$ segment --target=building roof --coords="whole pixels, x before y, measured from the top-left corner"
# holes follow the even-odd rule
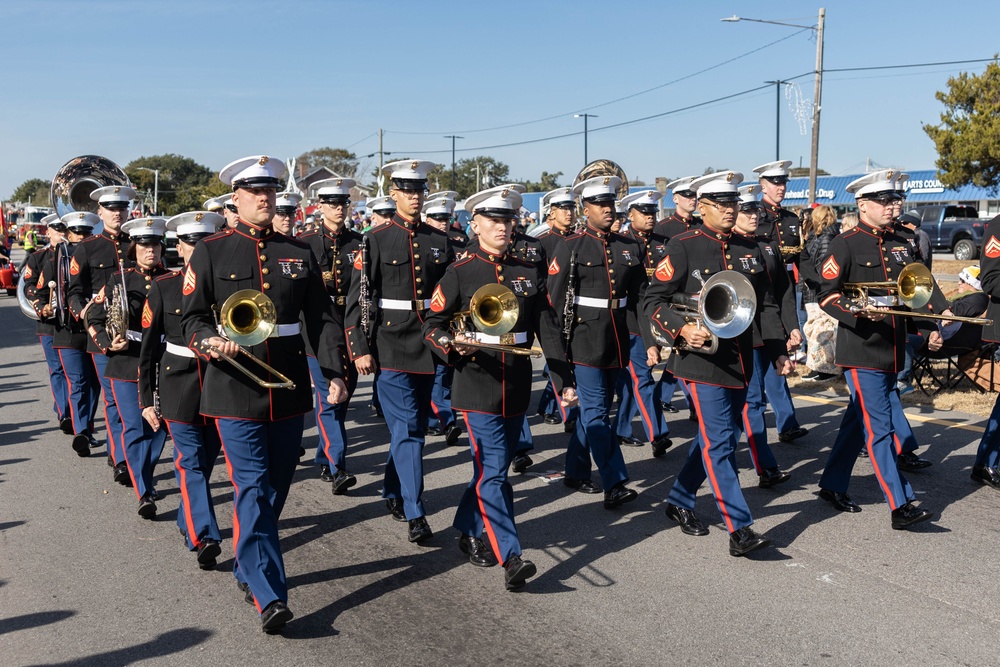
[[[987,188],[969,185],[956,189],[946,188],[938,178],[936,170],[909,171],[910,177],[906,184],[907,203],[925,203],[959,201],[974,201],[1000,198],[999,194]],[[846,191],[846,186],[865,174],[855,174],[844,176],[817,176],[817,203],[829,205],[855,205],[855,197]],[[785,208],[808,205],[808,177],[789,178],[785,198],[782,204]]]

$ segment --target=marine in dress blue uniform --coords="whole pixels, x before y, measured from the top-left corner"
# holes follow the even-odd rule
[[[302,198],[301,194],[289,191],[276,194],[275,209],[275,215],[272,222],[272,227],[276,232],[293,238],[296,236],[295,231],[295,224]]]
[[[752,353],[756,329],[767,347],[769,359],[785,374],[793,367],[785,353],[782,328],[776,310],[766,297],[769,281],[762,265],[761,249],[756,240],[730,233],[735,223],[738,204],[737,187],[744,177],[740,172],[725,171],[707,175],[690,183],[697,195],[703,226],[673,237],[667,245],[666,255],[656,267],[643,309],[659,336],[672,345],[675,354],[674,373],[687,383],[700,428],[667,499],[666,515],[679,523],[683,533],[704,536],[709,532],[694,513],[696,492],[707,478],[729,535],[729,551],[732,556],[743,556],[770,543],[751,528],[753,518],[741,490],[732,457],[738,440],[737,424],[746,399],[747,384],[753,374]],[[710,337],[707,330],[670,306],[678,294],[699,294],[703,281],[722,270],[735,271],[738,266],[755,290],[757,306],[754,318],[757,322],[732,339],[719,339],[717,352],[708,355],[699,350]]]
[[[484,568],[503,562],[507,590],[518,590],[537,570],[532,562],[521,558],[522,550],[514,520],[513,491],[506,475],[512,455],[519,445],[531,394],[523,389],[530,385],[532,370],[530,358],[508,352],[460,345],[464,341],[475,340],[482,343],[528,348],[537,336],[548,359],[551,371],[567,402],[574,398],[571,368],[567,362],[555,315],[546,293],[544,268],[509,255],[513,224],[521,203],[520,193],[510,189],[480,192],[467,200],[466,207],[473,215],[473,225],[478,241],[468,256],[452,265],[434,290],[430,311],[423,328],[426,344],[435,354],[452,363],[455,369],[455,404],[463,413],[468,430],[474,466],[472,478],[455,513],[454,527],[461,532],[459,546],[473,564]],[[498,284],[509,289],[517,305],[517,318],[510,331],[498,336],[474,332],[456,335],[449,326],[457,313],[470,310],[472,297],[481,286]]]
[[[100,234],[88,237],[75,247],[70,266],[70,281],[67,294],[69,308],[74,317],[81,321],[85,320],[85,310],[116,271],[130,267],[132,263],[126,256],[129,244],[128,235],[121,231],[121,226],[127,218],[132,202],[137,196],[135,190],[126,186],[109,186],[95,189],[90,197],[98,202],[97,215],[104,227]],[[88,337],[88,350],[104,395],[104,412],[107,437],[108,462],[113,468],[113,479],[120,484],[127,484],[129,479],[124,462],[124,454],[122,442],[122,423],[113,397],[111,383],[104,375],[108,360],[92,339]]]
[[[983,328],[983,342],[1000,343],[1000,215],[989,220],[983,236],[982,254],[978,278],[983,290],[989,298],[986,317],[993,320],[993,324]],[[1000,490],[1000,393],[997,399],[980,442],[971,474],[971,478],[974,482]]]
[[[221,170],[220,180],[232,186],[239,219],[235,227],[198,243],[185,270],[182,286],[182,327],[186,344],[206,362],[200,408],[201,415],[215,418],[235,495],[234,504],[235,575],[239,586],[258,611],[264,632],[278,632],[293,616],[287,604],[288,590],[278,533],[278,523],[299,458],[305,414],[313,408],[300,316],[305,313],[305,330],[331,388],[330,403],[338,403],[346,398],[341,330],[334,317],[318,264],[308,245],[274,232],[270,226],[279,180],[287,173],[281,160],[263,154],[234,161]],[[293,388],[264,388],[219,357],[237,355],[240,347],[219,335],[214,312],[233,294],[245,288],[259,291],[273,302],[276,319],[274,330],[263,342],[244,348],[249,355],[270,365],[295,383]],[[273,377],[269,372],[259,371],[267,381]],[[242,362],[258,367],[239,353]]]
[[[199,414],[204,363],[187,345],[181,326],[184,272],[180,269],[154,279],[143,310],[139,373],[139,401],[144,419],[156,431],[165,428],[172,438],[174,471],[180,494],[177,523],[187,549],[196,552],[196,561],[201,569],[213,569],[221,552],[221,539],[210,488],[210,480],[222,443],[214,420]],[[176,233],[178,253],[186,266],[197,242],[212,235],[225,225],[224,217],[217,213],[197,211],[179,214],[167,220],[166,229]]]
[[[146,301],[154,279],[168,272],[160,264],[167,221],[159,216],[130,220],[122,225],[122,232],[129,234],[131,241],[127,256],[136,266],[112,274],[86,315],[88,333],[95,344],[109,359],[104,375],[111,383],[113,396],[122,422],[124,462],[139,502],[138,514],[145,519],[153,519],[157,512],[153,473],[163,449],[166,432],[152,427],[143,417],[139,399],[139,361]],[[112,336],[107,327],[114,291],[123,286],[126,311],[126,331]],[[162,345],[158,338],[151,344]]]
[[[895,391],[896,375],[903,363],[907,318],[880,314],[876,308],[892,305],[894,309],[903,309],[885,290],[869,290],[870,303],[859,304],[845,287],[847,283],[896,281],[901,270],[913,260],[908,242],[891,231],[893,202],[900,195],[894,190],[899,171],[881,170],[862,177],[847,186],[858,202],[860,222],[858,226],[834,238],[820,269],[819,303],[824,310],[838,321],[836,353],[836,363],[844,368],[854,410],[846,413],[820,480],[820,496],[840,511],[857,512],[862,509],[846,495],[852,469],[862,446],[866,447],[876,478],[890,508],[892,529],[903,529],[933,517],[933,513],[912,503],[915,497],[911,486],[898,470],[893,442],[894,419],[890,396]],[[941,337],[932,321],[917,318],[911,321],[917,328],[933,337]],[[864,442],[852,432],[852,419],[862,421]]]
[[[336,178],[315,182],[313,186],[322,220],[319,230],[301,235],[300,240],[309,245],[319,264],[335,318],[342,329],[347,306],[346,304],[353,273],[353,265],[360,251],[362,236],[360,232],[347,228],[346,222],[350,205],[351,189],[357,184],[353,179]],[[346,417],[350,398],[357,385],[357,371],[352,367],[346,368],[346,381],[349,397],[335,406],[328,401],[329,388],[315,353],[306,341],[307,356],[315,394],[317,427],[319,440],[314,461],[320,466],[320,478],[331,483],[333,495],[343,495],[356,484],[356,477],[348,471],[346,463],[347,442]]]
[[[619,444],[639,447],[644,443],[633,436],[632,420],[638,414],[648,441],[652,444],[653,456],[662,456],[672,444],[659,397],[656,395],[652,369],[656,365],[651,363],[640,331],[642,327],[648,328],[648,321],[630,310],[628,317],[630,352],[628,364],[621,376],[624,381],[618,410],[613,425]],[[621,236],[634,240],[638,246],[644,270],[648,279],[665,253],[666,239],[657,235],[654,231],[661,193],[655,190],[647,190],[627,195],[621,202],[626,209],[630,224]],[[658,352],[655,358],[658,364],[659,358]]]
[[[427,174],[434,164],[429,162],[405,160],[384,165],[383,172],[393,184],[390,193],[398,208],[391,222],[374,228],[366,234],[368,251],[367,277],[362,275],[363,265],[360,255],[355,264],[356,274],[352,280],[345,323],[349,355],[360,374],[367,375],[379,368],[378,392],[385,419],[390,432],[390,444],[382,491],[388,510],[397,521],[408,521],[408,538],[413,542],[424,542],[433,535],[426,519],[422,500],[424,431],[427,425],[436,364],[435,358],[423,343],[421,330],[433,290],[454,258],[453,249],[446,234],[421,222],[420,214],[427,184]],[[365,308],[369,307],[369,330],[365,331],[362,324]],[[369,301],[362,303],[362,286],[369,290]]]
[[[791,285],[796,316],[797,326],[787,331],[794,347],[804,347],[805,340],[801,335],[801,327],[805,320],[805,315],[801,308],[801,291],[797,289],[799,260],[802,244],[800,221],[794,213],[780,206],[785,194],[791,161],[783,160],[760,165],[753,170],[758,176],[762,191],[762,210],[758,220],[758,234],[764,241],[774,241],[781,250],[788,274],[787,283]],[[770,403],[774,412],[780,441],[788,443],[807,434],[808,430],[799,425],[786,379],[775,374],[769,365],[764,380],[766,401]]]
[[[603,487],[605,508],[612,509],[634,500],[638,494],[625,485],[628,476],[620,447],[611,429],[609,415],[618,374],[629,362],[628,310],[637,310],[646,288],[647,280],[637,243],[610,231],[615,215],[615,195],[622,183],[616,176],[597,176],[578,183],[573,190],[583,201],[587,224],[583,231],[558,244],[549,264],[548,290],[561,324],[572,328],[567,354],[573,364],[580,405],[580,415],[567,448],[564,485],[584,493],[597,493],[601,491],[591,480],[591,456],[598,467]],[[656,345],[647,326],[642,332],[647,351]],[[572,297],[573,318],[566,323],[565,308],[569,293]]]

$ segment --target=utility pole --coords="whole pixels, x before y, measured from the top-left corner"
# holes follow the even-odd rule
[[[824,38],[825,8],[820,8],[818,17],[817,38],[816,65],[812,133],[812,140],[809,183],[809,204],[814,203],[816,198],[816,186],[818,166],[818,152],[820,132],[820,121],[822,85]]]
[[[377,179],[379,184],[378,195],[383,197],[384,193],[384,189],[383,184],[384,178],[382,173],[384,153],[383,152],[383,136],[384,130],[380,128],[378,131],[379,143],[378,153],[379,155],[379,165]]]
[[[775,136],[776,147],[775,160],[777,161],[781,159],[780,152],[780,111],[781,107],[780,90],[780,85],[788,83],[787,81],[777,80],[772,81],[765,81],[766,84],[774,84],[776,87],[776,138]]]
[[[465,139],[461,136],[451,135],[447,135],[443,138],[450,138],[452,141],[452,149],[451,172],[451,190],[456,191],[456,179],[455,156],[456,149],[455,146],[456,139]]]
[[[574,117],[580,118],[581,116],[584,120],[584,165],[589,164],[588,153],[588,119],[591,117],[599,117],[594,114],[583,113],[581,114],[574,114]]]
[[[153,216],[158,212],[158,183],[160,170],[151,168],[141,167],[137,167],[136,169],[154,173],[154,184],[153,207]]]

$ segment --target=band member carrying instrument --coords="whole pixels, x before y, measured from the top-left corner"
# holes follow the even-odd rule
[[[621,374],[625,381],[622,388],[622,396],[613,425],[619,444],[639,447],[644,443],[633,436],[632,420],[638,412],[647,438],[651,442],[653,455],[660,458],[672,444],[659,399],[655,394],[655,382],[652,376],[652,369],[660,360],[657,352],[656,363],[648,356],[640,331],[648,326],[648,321],[630,310],[628,314],[630,353],[627,367]],[[648,280],[664,254],[667,240],[654,232],[659,201],[663,195],[655,190],[646,190],[631,194],[622,199],[622,204],[626,209],[630,224],[623,236],[636,242]]]
[[[665,257],[657,264],[643,309],[651,320],[654,331],[673,347],[675,359],[673,370],[677,377],[686,381],[699,426],[685,463],[667,497],[666,513],[688,535],[705,536],[709,532],[694,512],[696,493],[707,477],[729,535],[729,554],[741,557],[771,542],[751,529],[753,520],[731,459],[739,438],[736,427],[746,399],[748,381],[752,379],[754,332],[750,325],[756,321],[770,359],[784,376],[793,368],[786,354],[782,327],[776,311],[766,298],[769,280],[762,266],[760,245],[754,239],[730,234],[736,220],[739,197],[737,187],[744,177],[740,172],[722,171],[695,179],[690,186],[697,194],[703,225],[673,237],[667,245]],[[759,268],[752,274],[735,271],[744,261]],[[719,295],[736,295],[727,303],[715,303]],[[693,301],[697,314],[685,307]],[[719,317],[719,321],[707,322],[707,316]],[[720,281],[709,290],[712,281]]]
[[[56,255],[64,256],[66,251],[65,240],[66,227],[57,214],[53,213],[43,218],[40,222],[46,225],[47,246],[27,257],[22,273],[26,295],[34,307],[37,317],[36,330],[46,362],[53,401],[53,407],[60,429],[69,436],[74,432],[68,393],[66,375],[57,350],[53,346],[58,308],[64,308],[65,304],[53,304],[53,299],[57,299],[56,290],[46,291],[46,297],[44,301],[36,296],[36,291],[40,287],[48,287],[48,282],[42,283],[43,278],[41,267],[45,264],[56,261]]]
[[[385,165],[382,170],[392,183],[390,195],[398,206],[391,222],[372,229],[366,236],[368,247],[367,275],[363,276],[361,257],[354,264],[356,275],[351,284],[346,317],[346,332],[350,357],[360,374],[368,375],[380,369],[378,384],[379,398],[390,433],[390,444],[382,491],[389,512],[395,520],[408,522],[408,540],[419,543],[430,539],[433,533],[426,520],[422,499],[423,485],[423,449],[436,363],[434,356],[424,345],[421,330],[433,290],[455,256],[447,235],[421,222],[420,215],[427,185],[427,174],[434,166],[432,162],[403,160]],[[371,312],[370,333],[363,330],[362,322],[365,312]],[[369,290],[370,298],[361,300],[362,286]]]
[[[508,250],[522,197],[515,190],[486,190],[470,197],[464,206],[473,214],[472,225],[478,241],[470,256],[452,265],[434,290],[429,313],[423,327],[426,344],[437,356],[455,365],[455,405],[464,414],[474,462],[473,475],[456,512],[454,527],[462,533],[458,544],[474,566],[487,567],[503,563],[507,590],[519,590],[537,570],[532,561],[524,560],[514,520],[513,493],[506,474],[512,455],[519,444],[531,395],[524,389],[529,386],[532,369],[529,357],[516,352],[529,350],[536,336],[540,340],[553,377],[566,403],[575,401],[572,373],[563,349],[554,311],[547,298],[544,271],[538,266],[510,256]]]
[[[616,176],[595,176],[579,182],[573,190],[583,199],[587,225],[583,231],[558,244],[548,267],[548,287],[551,300],[560,319],[560,327],[572,327],[567,353],[573,364],[580,405],[580,416],[567,448],[564,485],[584,493],[600,493],[601,489],[591,481],[591,455],[599,470],[604,490],[604,508],[611,509],[635,500],[637,493],[625,485],[628,477],[620,447],[611,430],[609,417],[617,376],[629,360],[628,310],[636,311],[646,289],[647,279],[637,244],[609,231],[615,217],[615,197],[623,181]],[[648,326],[641,330],[648,355],[653,356],[656,346]],[[569,278],[574,271],[579,274],[572,286]]]
[[[122,231],[130,235],[131,243],[126,255],[136,266],[113,274],[87,313],[87,329],[92,340],[109,359],[104,375],[111,383],[113,396],[122,422],[124,461],[139,503],[138,514],[145,519],[153,519],[157,512],[153,473],[165,443],[166,431],[155,429],[143,418],[139,400],[139,360],[142,337],[144,305],[154,279],[167,273],[160,263],[166,231],[166,220],[158,217],[132,219],[122,225]],[[163,345],[158,338],[150,344]]]
[[[180,494],[177,522],[188,550],[195,551],[198,565],[203,569],[213,569],[221,552],[221,540],[210,489],[210,478],[222,446],[215,421],[199,414],[204,364],[187,345],[181,328],[183,269],[155,278],[143,308],[139,374],[139,399],[143,417],[155,432],[165,427],[173,442],[174,469]],[[190,212],[171,217],[166,224],[167,230],[176,232],[178,253],[186,267],[198,241],[212,235],[225,226],[225,220],[221,214],[206,212]]]
[[[694,176],[689,176],[670,181],[665,188],[670,191],[675,208],[675,212],[670,216],[659,221],[654,229],[656,234],[668,240],[674,236],[687,231],[701,223],[695,216],[697,196],[691,185],[698,177]]]
[[[131,187],[114,185],[95,189],[90,197],[98,202],[97,214],[104,226],[100,234],[86,238],[75,248],[70,265],[70,281],[68,291],[68,306],[74,317],[85,323],[87,308],[115,272],[129,267],[133,264],[126,256],[129,245],[128,235],[120,230],[127,217],[132,202],[138,195]],[[113,469],[114,482],[126,485],[130,480],[124,458],[121,421],[112,393],[111,381],[104,377],[108,359],[92,339],[88,338],[88,349],[104,394],[104,411],[107,434],[108,463]],[[85,455],[81,450],[77,449],[78,454]]]
[[[271,226],[279,180],[287,173],[282,160],[261,155],[236,160],[223,168],[219,179],[232,186],[239,219],[235,226],[198,243],[185,270],[182,288],[182,327],[187,345],[209,364],[205,370],[200,413],[216,420],[234,489],[234,575],[247,600],[255,603],[264,632],[278,632],[293,616],[287,605],[287,585],[277,526],[299,458],[305,414],[313,408],[300,315],[305,314],[306,332],[330,387],[329,403],[336,404],[346,399],[342,350],[343,332],[335,320],[318,263],[307,245],[274,232]]]
[[[847,190],[855,195],[859,210],[860,225],[834,238],[821,265],[819,300],[821,307],[838,321],[836,363],[843,367],[851,396],[851,407],[846,411],[820,482],[820,496],[840,511],[858,512],[862,509],[846,495],[852,469],[861,448],[866,447],[880,487],[891,510],[891,527],[900,530],[934,517],[931,511],[913,505],[914,492],[897,467],[892,434],[902,426],[895,421],[907,419],[901,410],[893,410],[891,394],[895,392],[896,376],[903,364],[907,320],[898,315],[889,315],[879,310],[891,306],[899,312],[893,294],[884,288],[887,282],[896,281],[900,273],[913,260],[909,243],[891,230],[894,201],[900,197],[895,187],[900,172],[893,170],[881,170],[859,178],[848,185]],[[941,337],[932,321],[918,317],[914,321],[918,329],[928,334],[928,340],[939,344]],[[855,291],[867,283],[875,283],[876,289],[864,289],[863,303],[857,303]],[[861,423],[866,440],[856,437],[856,421]]]
[[[983,328],[983,342],[1000,343],[1000,215],[989,221],[983,235],[982,254],[978,279],[983,290],[989,298],[986,314],[994,323]],[[980,442],[971,474],[972,481],[1000,490],[1000,395],[999,393]]]
[[[339,326],[343,328],[347,299],[354,272],[351,268],[360,254],[362,233],[346,227],[351,198],[351,189],[356,185],[353,179],[336,178],[316,182],[312,186],[315,190],[322,222],[318,231],[305,234],[299,239],[308,245],[318,260],[334,314]],[[319,438],[314,462],[320,466],[320,479],[331,483],[333,495],[343,495],[357,483],[356,477],[346,469],[347,434],[345,426],[349,401],[357,385],[358,372],[351,364],[345,369],[348,399],[336,405],[328,402],[329,387],[316,355],[306,340],[307,358],[315,392],[317,429]]]

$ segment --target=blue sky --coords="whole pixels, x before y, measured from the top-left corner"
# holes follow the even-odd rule
[[[191,1],[9,0],[0,4],[4,99],[0,107],[0,198],[28,177],[50,178],[67,159],[86,152],[104,155],[123,165],[139,156],[172,152],[186,155],[217,170],[233,159],[262,152],[286,158],[320,146],[346,147],[362,156],[377,151],[377,130],[383,127],[389,160],[413,156],[450,164],[450,134],[462,135],[460,150],[581,132],[584,122],[572,114],[590,109],[589,157],[617,160],[630,177],[646,180],[700,173],[708,166],[745,171],[774,158],[775,87],[697,109],[603,131],[599,128],[683,107],[813,71],[816,54],[812,31],[755,23],[723,23],[718,19],[733,15],[814,25],[820,4],[775,0],[771,2],[592,2],[487,2]],[[942,108],[933,96],[959,71],[982,72],[985,63],[887,71],[827,73],[824,81],[819,164],[833,174],[861,172],[867,157],[882,165],[913,169],[934,168],[935,152],[920,123],[937,121]],[[826,0],[825,69],[988,58],[998,50],[994,27],[1000,23],[1000,2],[902,2]],[[526,145],[458,153],[459,159],[485,153],[509,164],[515,179],[537,179],[542,171],[562,171],[567,184],[583,164],[583,134]],[[781,157],[809,166],[809,128],[801,133],[788,100],[782,94]],[[813,99],[812,75],[796,79],[802,99]]]

